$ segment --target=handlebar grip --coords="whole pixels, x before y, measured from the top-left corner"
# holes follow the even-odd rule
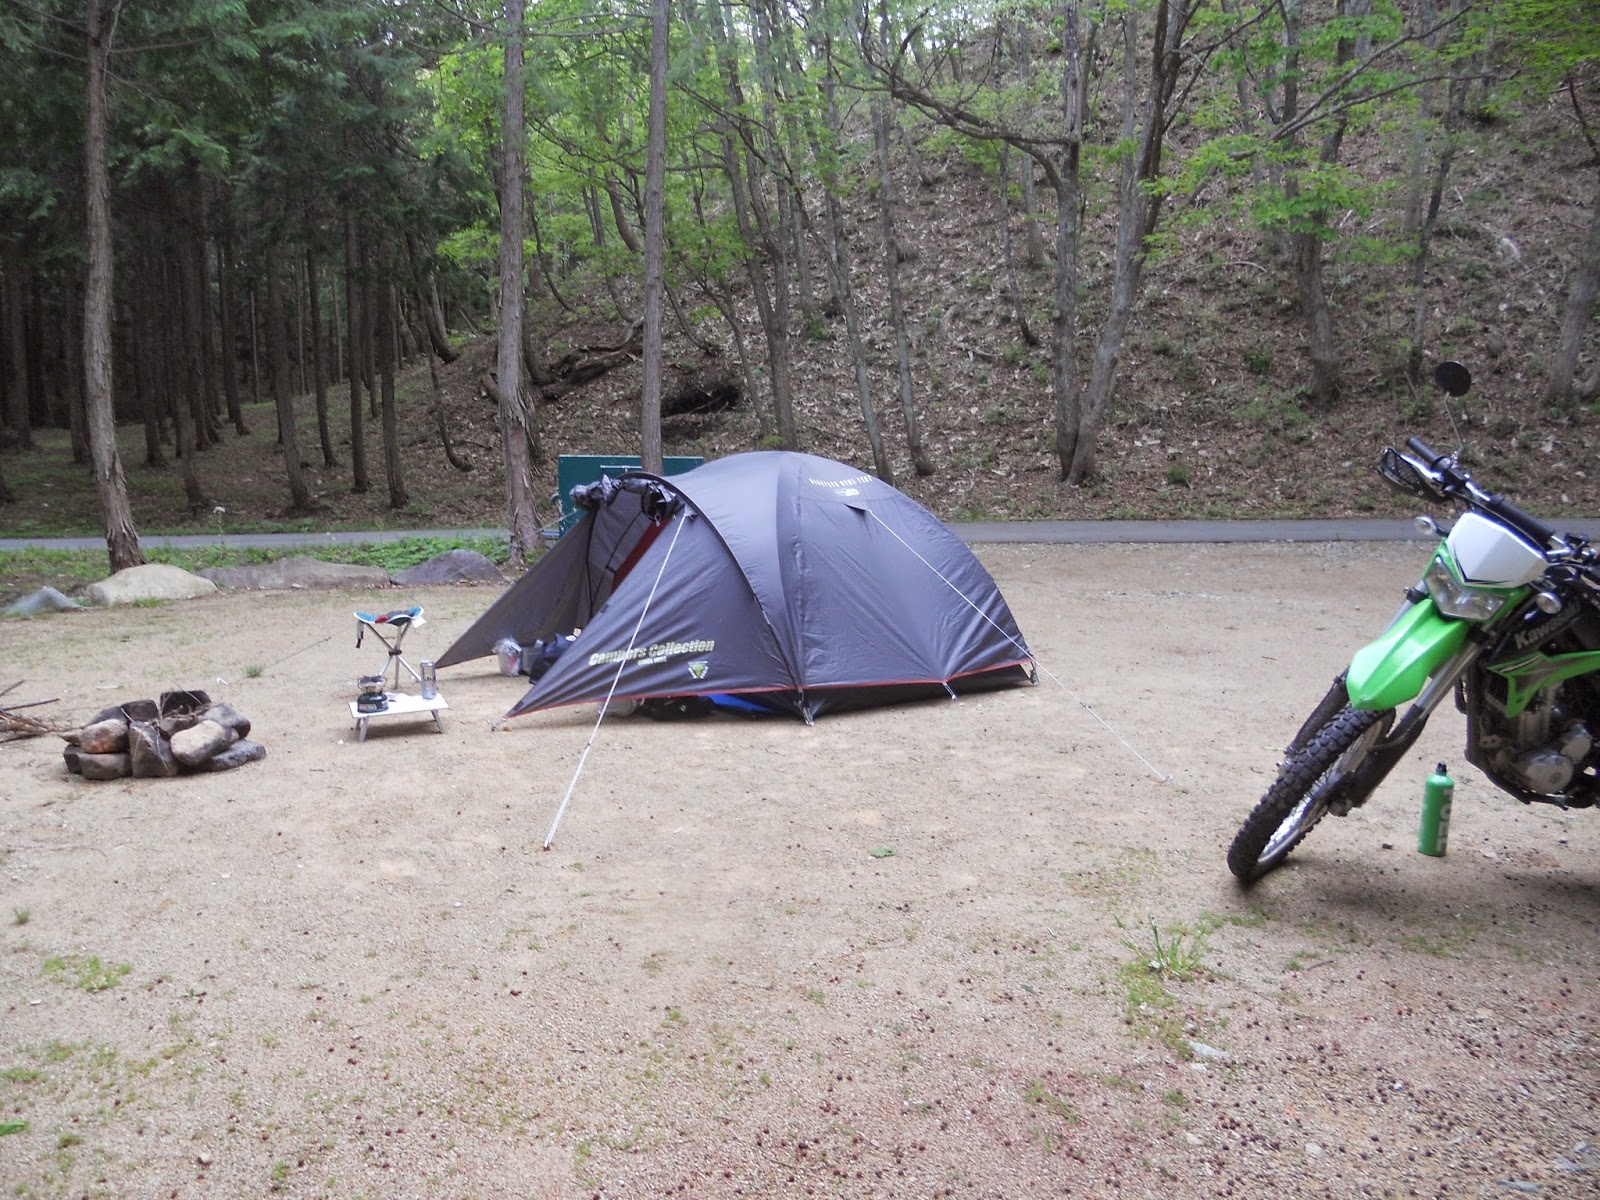
[[[1441,454],[1416,437],[1408,437],[1405,442],[1408,448],[1423,458],[1430,467],[1435,466],[1439,460],[1447,456]]]
[[[1535,538],[1546,545],[1561,536],[1555,528],[1532,516],[1500,496],[1493,496],[1488,506],[1494,512],[1525,533]]]

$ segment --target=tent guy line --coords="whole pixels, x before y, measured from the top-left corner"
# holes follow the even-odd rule
[[[562,798],[541,848],[547,851],[551,848],[558,826],[563,817],[610,706],[623,673],[631,660],[631,654],[658,590],[682,530],[688,523],[687,518],[675,522],[676,527],[649,593],[644,602],[629,640],[627,651],[617,662],[617,668],[606,696],[600,705],[595,724],[581,753],[572,777]]]
[[[1009,634],[999,625],[880,517],[869,509],[864,509],[869,515],[981,617],[1006,639],[1019,649],[1063,691],[1139,761],[1160,782],[1170,784],[1172,777],[1158,769],[1115,728],[1023,644]]]

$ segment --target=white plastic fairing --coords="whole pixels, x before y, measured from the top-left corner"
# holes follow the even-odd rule
[[[1478,513],[1466,513],[1458,519],[1447,538],[1447,544],[1465,583],[1501,587],[1512,587],[1531,583],[1542,575],[1549,564],[1542,552],[1512,530]]]

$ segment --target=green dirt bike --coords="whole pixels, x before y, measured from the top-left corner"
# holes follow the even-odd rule
[[[1519,801],[1591,808],[1600,794],[1600,742],[1600,591],[1600,553],[1578,534],[1562,533],[1478,486],[1453,454],[1441,454],[1413,437],[1406,453],[1387,447],[1378,470],[1393,486],[1436,504],[1451,502],[1463,510],[1447,533],[1429,517],[1418,518],[1423,529],[1444,535],[1420,582],[1407,590],[1404,605],[1386,631],[1356,654],[1287,747],[1275,780],[1239,830],[1228,852],[1228,868],[1247,885],[1278,867],[1327,813],[1342,816],[1363,803],[1416,741],[1433,710],[1450,694],[1467,720],[1466,758]],[[1434,375],[1446,392],[1459,397],[1470,387],[1470,373],[1458,363],[1444,363]]]

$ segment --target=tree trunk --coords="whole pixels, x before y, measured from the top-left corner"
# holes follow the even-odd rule
[[[320,445],[325,468],[337,467],[329,417],[328,388],[322,346],[319,271],[314,248],[308,241],[305,253],[305,268],[307,283],[308,320],[311,328],[309,343]]]
[[[531,447],[535,444],[530,401],[522,382],[521,330],[524,301],[524,189],[526,136],[524,78],[525,0],[505,0],[504,11],[508,28],[504,49],[505,105],[501,133],[500,241],[499,256],[499,322],[496,371],[500,430],[506,480],[511,569],[518,572],[542,543],[535,513],[535,497],[531,466]]]
[[[1290,241],[1297,293],[1307,331],[1307,349],[1312,368],[1310,388],[1314,405],[1325,412],[1337,404],[1341,390],[1341,365],[1323,278],[1323,239],[1315,233],[1302,232],[1291,235]],[[1292,201],[1300,195],[1297,182],[1292,178],[1285,181],[1285,193]]]
[[[376,361],[377,342],[380,335],[378,320],[379,302],[377,295],[377,285],[372,276],[369,244],[364,238],[360,244],[361,311],[362,319],[360,344],[360,361],[368,400],[367,415],[373,421],[380,421],[380,400]]]
[[[221,379],[228,416],[238,436],[247,436],[250,432],[242,412],[241,384],[239,378],[238,338],[233,273],[232,220],[225,214],[217,249],[217,271],[221,334],[221,349],[220,353]]]
[[[149,360],[152,356],[130,353],[124,357],[130,368],[132,390],[137,400],[142,422],[146,454],[145,465],[152,468],[162,468],[167,464],[162,446],[161,387],[156,375],[156,368]],[[157,344],[158,338],[151,312],[153,300],[146,287],[136,299],[128,303],[128,319],[133,331],[131,341],[134,347]],[[141,276],[148,271],[148,266],[141,266]]]
[[[250,340],[250,377],[252,404],[261,404],[261,378],[262,374],[259,341],[260,326],[256,285],[252,281],[248,293],[248,305]]]
[[[641,462],[644,470],[660,474],[664,469],[661,418],[663,325],[664,321],[664,198],[669,0],[651,0],[652,24],[644,202],[643,377],[641,412]]]
[[[90,462],[84,406],[82,346],[83,319],[80,305],[81,283],[73,278],[64,289],[63,381],[68,412],[72,458],[75,465]]]
[[[331,314],[326,326],[325,362],[329,386],[333,387],[345,382],[343,374],[345,360],[344,353],[344,330],[340,299],[341,293],[338,284],[338,273],[336,267],[330,279],[330,293]]]
[[[1459,112],[1459,98],[1465,94],[1465,83],[1451,85],[1452,102],[1446,116],[1445,140],[1436,164],[1432,187],[1425,209],[1419,214],[1415,234],[1417,240],[1412,272],[1413,304],[1412,336],[1407,359],[1407,378],[1414,386],[1421,385],[1428,314],[1426,279],[1431,260],[1431,246],[1443,197],[1444,187],[1451,171],[1457,143],[1454,126]]]
[[[1077,295],[1081,230],[1078,223],[1081,200],[1080,156],[1088,80],[1084,65],[1078,0],[1065,0],[1062,44],[1062,127],[1064,134],[1059,161],[1049,164],[1045,172],[1057,198],[1055,305],[1052,320],[1053,365],[1052,384],[1056,421],[1056,446],[1061,480],[1069,481],[1079,439],[1081,399],[1076,344]]]
[[[609,200],[614,225],[621,239],[631,252],[635,254],[641,253],[643,248],[627,217],[621,186],[609,172],[603,179],[603,187]]]
[[[1030,269],[1038,268],[1045,260],[1042,226],[1038,208],[1035,165],[1031,157],[1024,156],[1019,165],[1022,187],[1022,197],[1024,217],[1024,229],[1025,265]]]
[[[1006,271],[1008,293],[1012,304],[1013,314],[1025,344],[1030,347],[1037,347],[1040,341],[1029,326],[1023,292],[1016,267],[1012,229],[1009,186],[1010,145],[1002,142],[999,153],[999,192],[1002,228],[1002,252]],[[1032,159],[1023,154],[1020,164],[1025,171],[1031,171]]]
[[[879,205],[883,236],[886,275],[891,319],[896,345],[899,393],[908,448],[916,475],[923,478],[935,472],[922,446],[911,377],[909,341],[900,283],[899,264],[900,255],[895,225],[894,186],[890,158],[890,119],[887,99],[874,101],[872,117],[877,158]],[[888,37],[886,10],[879,10],[884,13],[882,35]]]
[[[446,458],[452,468],[465,473],[474,470],[474,463],[462,457],[456,450],[450,434],[448,417],[446,412],[436,357],[431,354],[427,356],[431,388],[432,412]]]
[[[270,229],[264,252],[264,268],[266,275],[267,334],[268,350],[271,360],[272,388],[290,497],[290,514],[305,515],[313,509],[311,496],[304,477],[298,444],[298,432],[293,403],[283,290],[280,245]],[[272,203],[275,210],[278,204],[275,199]]]
[[[119,0],[86,0],[87,18],[85,93],[85,178],[87,269],[84,297],[84,331],[85,399],[89,442],[112,572],[145,563],[134,524],[116,440],[113,403],[112,336],[113,253],[109,204],[110,194],[107,137],[107,80],[109,59]]]
[[[1552,408],[1562,407],[1572,398],[1584,334],[1588,327],[1600,280],[1600,187],[1597,187],[1592,206],[1592,217],[1586,245],[1578,264],[1568,296],[1558,347],[1549,362],[1547,382],[1543,394],[1543,403]]]
[[[377,321],[382,339],[381,362],[381,416],[389,506],[393,510],[405,509],[409,499],[404,480],[399,437],[395,385],[395,369],[400,357],[399,316],[394,300],[394,289],[386,283],[378,286],[379,306]]]
[[[179,386],[169,392],[173,415],[177,454],[179,458],[186,502],[191,515],[198,514],[211,506],[199,480],[196,459],[196,413],[203,409],[204,372],[198,294],[199,289],[191,240],[180,227],[178,234],[181,240],[170,255],[175,261],[176,280],[171,281],[168,296],[177,303],[169,306],[168,311],[180,325]],[[168,197],[175,205],[177,198],[169,192]],[[175,269],[169,268],[169,280]]]
[[[0,303],[4,317],[6,356],[9,369],[5,387],[6,410],[4,424],[22,449],[33,449],[27,365],[26,327],[22,261],[17,240],[13,237],[0,238],[0,284],[3,288],[3,299]]]
[[[1117,236],[1110,304],[1097,341],[1069,482],[1080,483],[1095,475],[1098,433],[1109,410],[1126,332],[1142,286],[1142,274],[1161,210],[1161,193],[1154,185],[1159,181],[1165,133],[1169,123],[1168,105],[1176,89],[1182,60],[1178,50],[1189,6],[1180,2],[1175,15],[1167,0],[1158,0],[1154,7],[1153,52],[1148,52],[1149,73],[1142,105],[1137,94],[1140,56],[1137,8],[1130,8],[1123,14],[1125,87],[1121,143],[1137,148],[1123,160],[1119,189]]]
[[[362,397],[361,340],[360,332],[363,324],[361,287],[358,279],[360,258],[356,220],[353,211],[347,209],[345,215],[345,279],[348,332],[348,370],[350,433],[353,479],[352,492],[363,495],[370,489],[365,450],[364,409]]]
[[[732,296],[730,291],[707,287],[706,294],[728,325],[740,365],[745,395],[753,401],[758,392],[758,387],[750,353]],[[758,442],[764,442],[772,435],[771,418],[765,406],[756,405]]]
[[[842,119],[838,107],[831,41],[826,47],[827,71],[823,84],[829,151],[816,157],[826,165],[822,169],[829,242],[832,285],[844,317],[858,393],[859,405],[878,477],[891,486],[895,485],[894,473],[886,451],[872,397],[866,352],[850,278],[850,261],[842,230],[843,222],[835,165],[842,140]]]
[[[190,244],[198,293],[197,314],[200,324],[203,410],[198,414],[199,423],[197,427],[203,436],[197,443],[202,450],[221,441],[221,417],[222,405],[215,316],[212,305],[213,290],[210,275],[211,256],[208,247],[204,182],[197,170],[193,177],[193,194],[191,201],[192,236]]]
[[[722,132],[723,167],[728,177],[736,220],[742,239],[751,252],[746,260],[747,271],[768,348],[768,364],[778,442],[783,449],[798,450],[798,438],[793,410],[788,338],[789,300],[789,265],[788,230],[775,231],[760,188],[768,177],[759,172],[754,161],[747,162],[730,128]],[[744,111],[745,97],[739,79],[738,57],[732,45],[720,5],[708,8],[711,35],[717,49],[718,64],[731,110]],[[756,10],[756,61],[762,63],[769,50],[766,13]],[[763,105],[767,119],[761,128],[763,143],[770,147],[775,143],[770,100]],[[772,273],[772,285],[769,290],[763,256]]]
[[[1325,411],[1337,405],[1341,389],[1341,365],[1324,284],[1322,223],[1328,214],[1319,211],[1298,213],[1289,240],[1296,290],[1307,332],[1307,349],[1312,368],[1310,389],[1314,406]],[[1299,116],[1300,1],[1283,5],[1285,52],[1283,95],[1281,106],[1282,122],[1286,124]],[[1346,125],[1345,117],[1338,117],[1323,141],[1318,158],[1327,167],[1338,161]],[[1284,177],[1283,190],[1292,211],[1302,196],[1298,174],[1291,169]],[[1341,40],[1336,57],[1341,66],[1354,55],[1354,47]],[[1297,136],[1287,139],[1292,147],[1300,142]],[[1346,5],[1340,4],[1340,16],[1345,15]]]
[[[434,354],[445,363],[454,362],[460,353],[449,342],[447,328],[439,304],[436,278],[431,271],[423,271],[417,253],[415,236],[408,233],[406,239],[408,258],[417,286],[418,308],[424,331]]]

